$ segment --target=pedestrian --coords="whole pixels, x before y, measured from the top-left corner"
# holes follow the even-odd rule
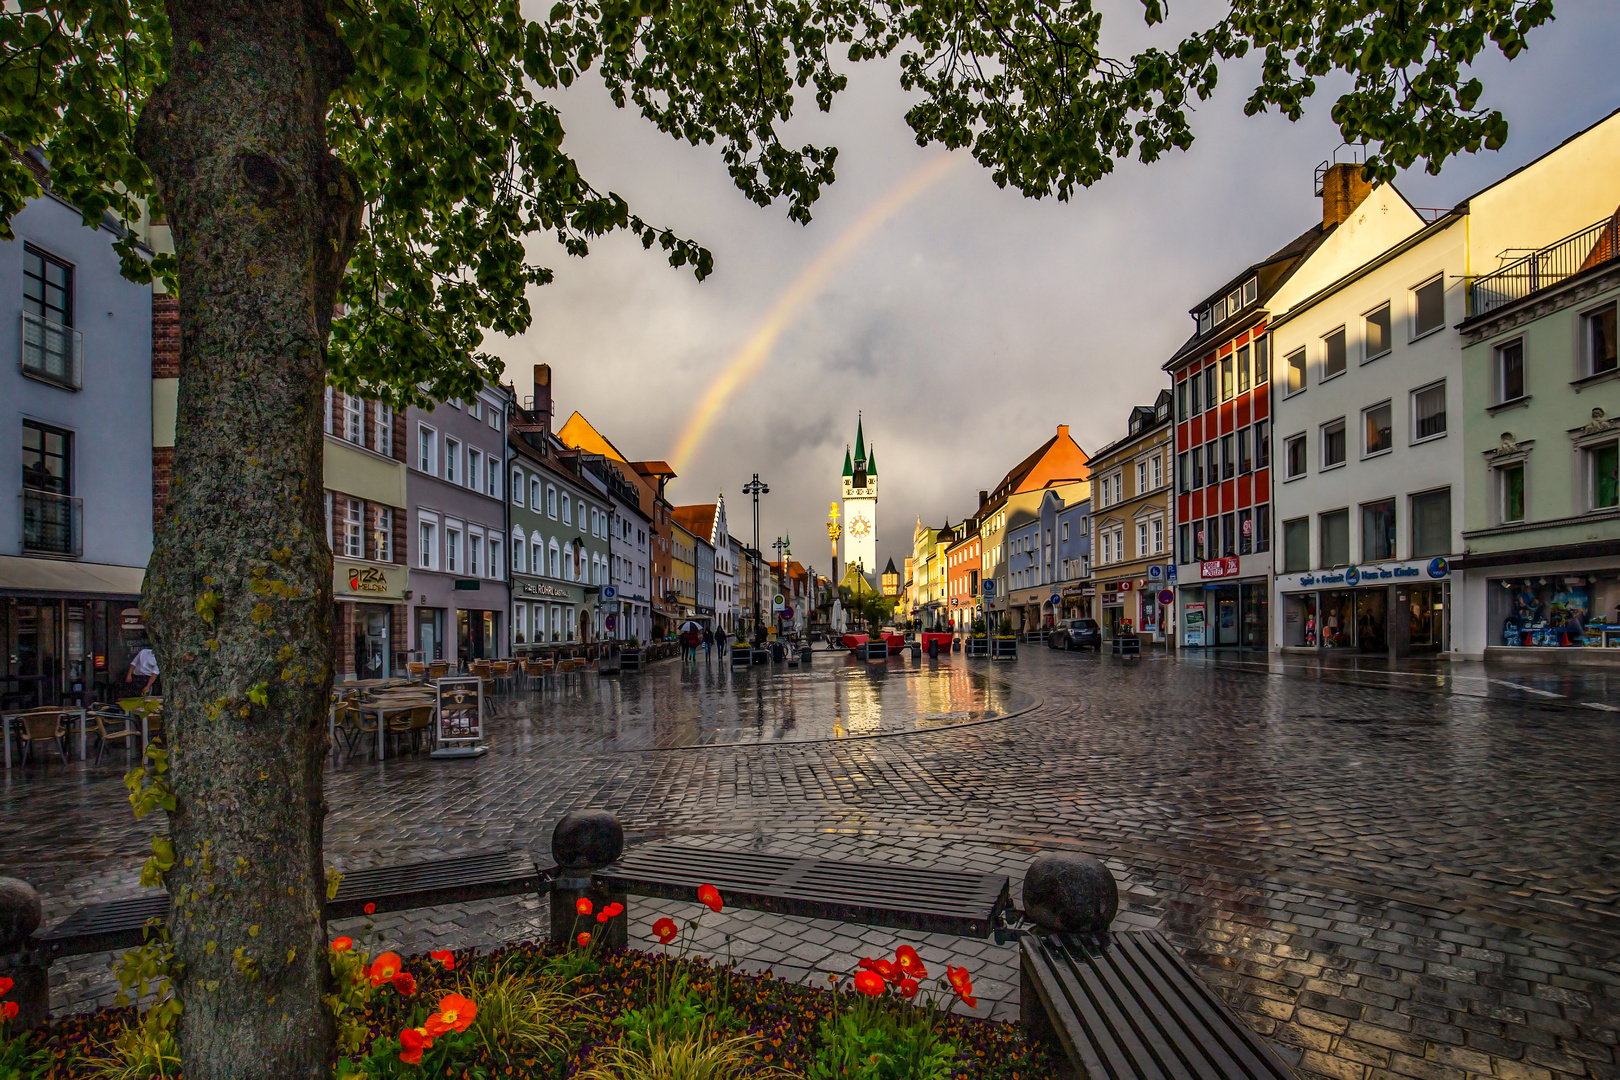
[[[726,657],[727,635],[723,626],[715,631],[715,641],[720,659],[723,661]]]
[[[140,696],[149,696],[158,679],[159,669],[152,649],[148,646],[143,646],[136,654],[132,661],[126,681],[131,684],[142,678],[146,680]]]
[[[711,628],[705,628],[702,637],[706,665],[711,661],[711,654],[715,641],[715,636]]]

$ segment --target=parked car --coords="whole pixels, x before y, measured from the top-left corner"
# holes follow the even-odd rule
[[[1102,637],[1099,624],[1093,619],[1074,619],[1058,623],[1048,639],[1049,648],[1069,650],[1091,648],[1101,653]]]

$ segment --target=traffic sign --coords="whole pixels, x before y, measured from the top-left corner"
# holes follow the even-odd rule
[[[989,598],[993,598],[996,594],[996,582],[992,579],[986,579],[981,582],[981,592],[984,597]]]
[[[617,599],[617,591],[616,587],[610,585],[602,587],[601,594],[602,599],[611,601]]]
[[[1174,602],[1174,595],[1173,591],[1167,589],[1161,591],[1158,595],[1159,602],[1163,605],[1168,605]]]
[[[783,595],[779,593],[773,596],[772,605],[774,610],[781,610],[785,605],[785,599]]]
[[[790,606],[784,606],[781,610],[781,618],[785,621],[792,621],[794,617],[794,609]]]
[[[605,617],[605,628],[609,631],[613,631],[616,627],[616,615],[610,614]]]
[[[1050,606],[1059,607],[1061,604],[1061,597],[1059,594],[1053,593],[1049,599]]]
[[[1165,569],[1160,565],[1155,564],[1148,567],[1148,577],[1156,582],[1163,574]]]

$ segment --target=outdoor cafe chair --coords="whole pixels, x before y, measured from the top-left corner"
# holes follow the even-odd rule
[[[91,707],[88,713],[87,722],[93,723],[93,731],[97,737],[98,745],[95,765],[99,765],[109,742],[121,742],[127,755],[131,747],[139,743],[141,732],[139,718],[113,706],[99,705]]]
[[[68,763],[67,748],[67,730],[61,710],[50,708],[32,710],[21,715],[22,729],[20,736],[23,742],[22,764],[26,765],[33,743],[55,741],[64,766]]]
[[[422,682],[427,676],[428,670],[427,665],[421,662],[407,662],[407,673],[411,682],[416,683]]]
[[[428,664],[428,679],[435,682],[449,674],[449,666],[448,662],[441,660],[435,660]]]

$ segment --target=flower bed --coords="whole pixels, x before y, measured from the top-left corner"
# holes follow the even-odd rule
[[[660,919],[653,934],[665,947],[681,937],[677,953],[600,949],[586,932],[569,948],[523,943],[488,954],[441,951],[405,959],[389,951],[370,958],[348,937],[332,942],[333,994],[327,999],[338,1019],[340,1056],[333,1073],[346,1078],[525,1077],[589,1080],[784,1078],[887,1080],[1034,1080],[1054,1073],[1042,1050],[1024,1044],[1019,1028],[950,1012],[956,999],[975,1007],[970,976],[962,967],[930,973],[914,949],[901,945],[893,958],[863,960],[855,973],[832,973],[827,989],[746,974],[685,956],[699,926]],[[167,1032],[153,1040],[133,1008],[116,1008],[61,1020],[9,1038],[0,1026],[0,1076],[32,1080],[71,1080],[112,1075],[176,1077]],[[623,909],[613,904],[600,917],[618,917]],[[590,916],[589,901],[581,900],[581,915]]]

